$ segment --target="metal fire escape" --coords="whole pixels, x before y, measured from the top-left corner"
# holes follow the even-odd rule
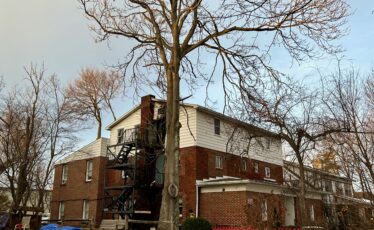
[[[111,170],[112,174],[121,174],[122,179],[116,183],[111,183],[110,178],[106,178],[104,185],[104,212],[110,214],[117,214],[123,217],[125,215],[134,213],[135,196],[136,180],[136,172],[138,155],[140,142],[138,137],[139,131],[137,128],[122,131],[122,135],[117,144],[108,146],[107,149],[107,156],[108,160],[106,165],[107,171]],[[109,185],[114,184],[116,185]]]
[[[112,218],[119,214],[123,219],[125,215],[132,215],[138,213],[149,213],[148,218],[153,219],[157,218],[160,200],[163,180],[162,174],[163,166],[163,156],[164,120],[153,120],[145,129],[141,130],[138,128],[123,130],[117,144],[108,146],[107,149],[107,159],[106,172],[104,184],[104,214],[111,214]],[[123,176],[119,181],[119,175]]]

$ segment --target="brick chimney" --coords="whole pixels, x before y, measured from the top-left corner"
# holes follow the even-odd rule
[[[148,128],[150,123],[152,122],[154,114],[154,101],[152,100],[156,97],[153,95],[146,95],[141,98],[141,115],[140,132],[141,138],[142,140],[147,141],[147,128]]]

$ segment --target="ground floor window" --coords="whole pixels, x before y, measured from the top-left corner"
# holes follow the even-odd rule
[[[313,223],[315,221],[314,206],[315,205],[311,205],[310,210],[310,219]]]
[[[261,206],[261,215],[262,221],[266,221],[268,220],[267,209],[267,201],[265,198],[263,201],[262,199]]]
[[[88,200],[83,200],[83,204],[82,217],[83,220],[88,220],[89,218],[89,214],[90,204]]]
[[[58,218],[59,220],[63,220],[64,218],[64,201],[60,201],[59,204],[59,213]]]

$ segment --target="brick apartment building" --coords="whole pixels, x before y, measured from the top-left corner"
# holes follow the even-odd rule
[[[201,106],[185,103],[180,109],[180,173],[179,204],[182,218],[194,215],[206,218],[214,225],[257,226],[293,226],[298,224],[298,216],[296,195],[284,180],[284,164],[281,148],[281,140],[272,137],[270,132],[234,119]],[[98,225],[103,218],[118,218],[124,214],[131,214],[138,218],[157,219],[162,179],[162,150],[157,143],[163,140],[165,102],[149,95],[142,98],[140,105],[134,108],[107,127],[110,132],[110,138],[97,140],[59,162],[55,168],[55,176],[51,206],[51,219],[59,220],[64,219],[67,225],[80,225],[90,223]],[[325,220],[323,208],[323,192],[316,190],[309,190],[307,198],[307,205],[310,215],[310,224],[323,226]],[[143,184],[134,186],[136,180],[141,180]],[[147,140],[145,144],[133,140]]]

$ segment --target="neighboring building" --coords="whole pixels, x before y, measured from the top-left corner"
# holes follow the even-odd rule
[[[284,164],[281,148],[281,140],[273,137],[273,133],[237,120],[201,106],[190,104],[182,104],[180,112],[180,148],[179,175],[180,179],[179,198],[181,217],[185,218],[193,215],[207,218],[213,225],[260,226],[286,225],[291,226],[298,224],[297,198],[283,180]],[[138,219],[157,219],[163,180],[163,143],[165,135],[165,101],[155,99],[152,95],[142,97],[141,104],[130,111],[108,126],[110,133],[110,139],[99,139],[66,158],[56,166],[51,219],[78,220],[74,225],[80,225],[88,220],[97,225],[104,218],[119,218],[129,214]],[[307,204],[310,208],[311,224],[322,225],[324,221],[321,192],[312,190],[307,196]]]
[[[336,174],[307,166],[304,166],[305,170],[306,189],[308,194],[315,194],[316,200],[318,200],[318,204],[321,208],[317,211],[323,213],[320,214],[324,219],[324,224],[330,226],[338,226],[342,228],[349,226],[355,226],[361,224],[365,224],[365,227],[371,221],[372,215],[370,204],[371,203],[361,199],[354,198],[353,193],[352,180],[348,178],[340,176]],[[299,183],[299,167],[297,163],[286,161],[284,163],[284,177],[285,185],[290,188],[290,191],[296,191]],[[311,208],[309,207],[310,212],[309,215],[311,218]],[[368,214],[370,210],[370,215]]]
[[[38,206],[39,196],[39,191],[37,190],[32,190],[26,203],[26,205],[20,207],[20,210],[25,211],[27,216],[28,215],[39,215],[50,213],[50,205],[52,193],[52,190],[47,189],[43,191],[44,200],[43,203],[43,207],[36,207]],[[0,194],[5,197],[6,197],[10,205],[12,202],[12,197],[10,189],[5,187],[0,187]],[[12,211],[10,210],[5,210],[8,211]]]
[[[53,191],[51,205],[51,221],[63,220],[65,225],[88,225],[92,223],[98,223],[101,221],[102,209],[103,188],[106,162],[106,151],[109,139],[101,138],[91,143],[60,161],[56,164],[55,169]]]

